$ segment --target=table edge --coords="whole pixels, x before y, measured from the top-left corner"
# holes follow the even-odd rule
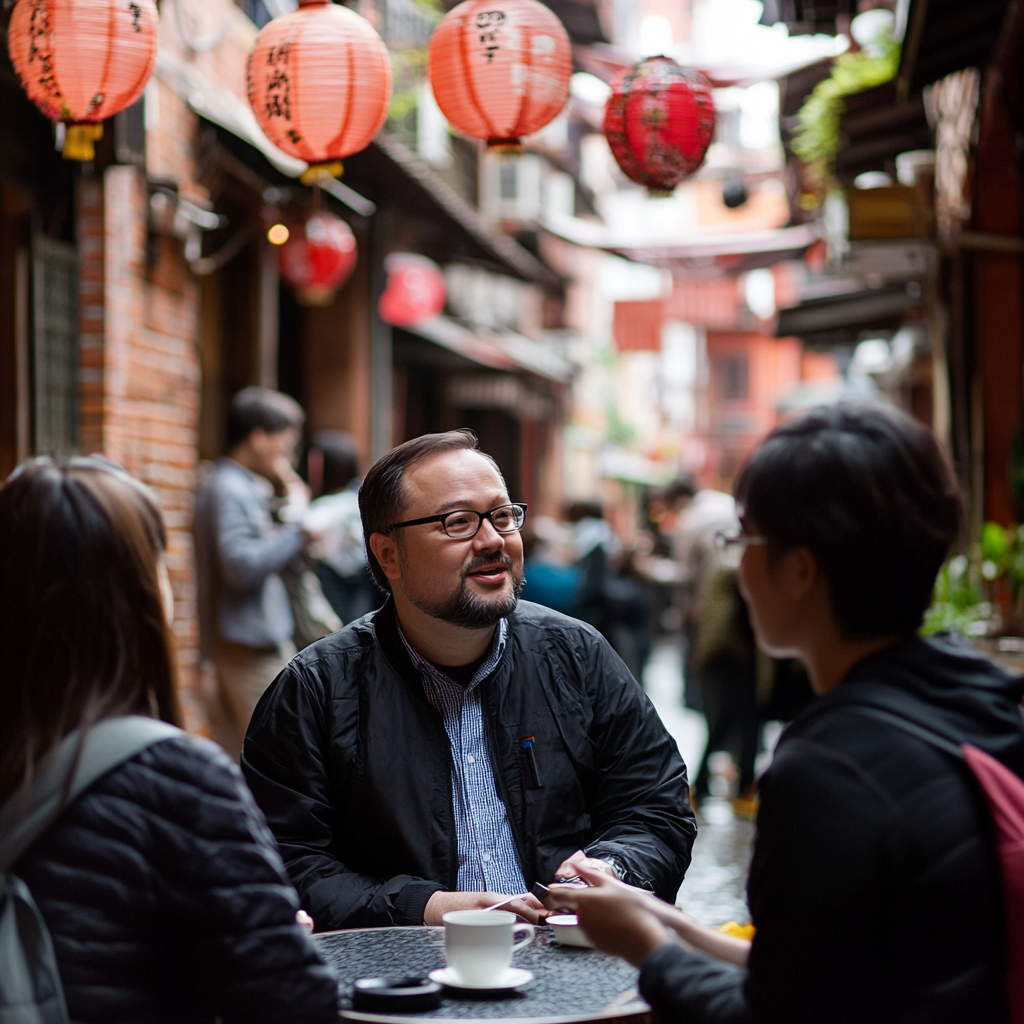
[[[343,1009],[338,1011],[338,1019],[363,1022],[367,1024],[433,1024],[440,1021],[453,1022],[460,1024],[584,1024],[595,1021],[605,1021],[638,1022],[648,1020],[651,1010],[644,1003],[645,1009],[631,1009],[625,1012],[613,1011],[608,1013],[539,1017],[476,1018],[466,1017],[441,1017],[425,1018],[421,1016],[401,1016],[396,1014],[372,1013]]]

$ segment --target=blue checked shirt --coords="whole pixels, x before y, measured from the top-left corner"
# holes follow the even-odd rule
[[[450,743],[452,762],[452,784],[458,857],[457,891],[488,891],[509,895],[526,893],[526,887],[506,809],[497,791],[486,742],[483,714],[478,686],[496,668],[504,653],[509,628],[503,618],[498,624],[492,649],[466,686],[460,685],[414,651],[399,628],[399,633],[415,667],[419,670],[427,699],[440,714]]]

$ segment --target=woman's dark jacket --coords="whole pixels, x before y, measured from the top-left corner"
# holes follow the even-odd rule
[[[230,1022],[331,1022],[336,1019],[337,981],[294,920],[298,905],[271,836],[236,767],[212,743],[183,738],[163,740],[106,774],[73,804],[12,869],[29,887],[51,934],[70,1018],[79,1024]]]
[[[268,689],[254,712],[241,761],[248,783],[277,840],[291,879],[319,931],[354,926],[422,924],[425,904],[434,891],[456,887],[458,863],[452,802],[450,746],[440,714],[432,707],[398,633],[393,603],[303,650]],[[550,882],[563,859],[578,850],[618,861],[631,880],[673,900],[688,864],[696,830],[682,758],[647,697],[605,640],[588,625],[523,600],[509,618],[506,651],[491,675],[479,684],[488,750],[498,793],[505,803],[527,885]],[[540,785],[536,786],[520,741],[531,736]]]
[[[674,946],[661,947],[643,965],[640,990],[665,1020],[703,1022],[922,1022],[1005,1024],[1005,933],[1001,888],[990,821],[984,798],[964,763],[898,728],[855,712],[854,704],[866,704],[902,715],[959,744],[973,743],[1024,777],[1024,730],[1020,708],[1024,681],[951,641],[914,638],[860,662],[836,689],[816,701],[787,727],[761,785],[761,805],[748,887],[749,906],[756,931],[746,972]]]

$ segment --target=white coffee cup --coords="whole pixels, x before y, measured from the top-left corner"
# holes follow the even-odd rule
[[[529,944],[534,939],[534,926],[528,923],[516,924],[516,915],[510,912],[474,910],[448,912],[443,915],[447,959],[449,965],[463,983],[472,986],[483,986],[500,983],[511,962],[512,952]],[[524,938],[514,943],[515,933],[524,933]]]

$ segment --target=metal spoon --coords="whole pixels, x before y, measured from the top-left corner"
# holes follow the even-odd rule
[[[495,910],[505,906],[508,904],[517,900],[526,898],[529,894],[525,893],[503,898],[502,900],[490,906],[483,908],[484,912]]]

